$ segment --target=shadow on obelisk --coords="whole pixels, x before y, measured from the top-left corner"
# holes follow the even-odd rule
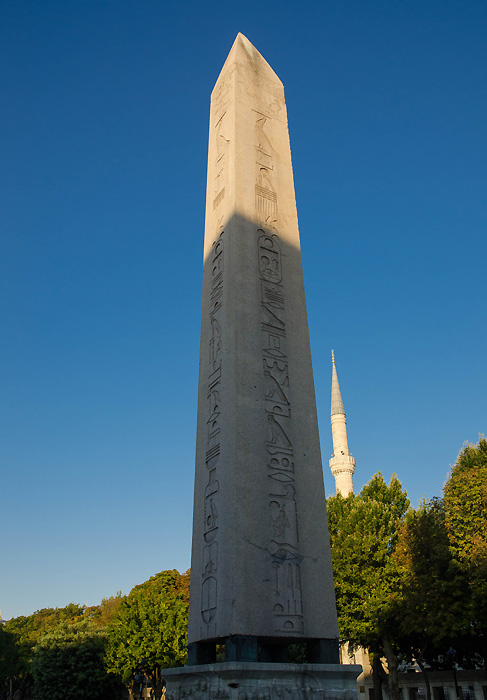
[[[207,249],[204,267],[190,605],[188,666],[165,670],[167,700],[217,700],[351,700],[356,697],[356,679],[362,667],[339,664],[337,621],[323,479],[300,250],[286,230],[285,222],[260,222],[236,213],[220,225]],[[299,644],[307,662],[299,664],[288,662],[289,646]],[[225,645],[225,661],[216,663],[216,645]]]

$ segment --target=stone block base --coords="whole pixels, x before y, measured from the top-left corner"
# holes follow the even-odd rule
[[[356,700],[357,696],[356,678],[362,672],[362,667],[358,665],[323,664],[262,663],[248,662],[227,662],[211,664],[165,669],[163,675],[166,681],[166,700]]]

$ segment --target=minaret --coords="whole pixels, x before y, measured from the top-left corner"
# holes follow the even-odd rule
[[[353,483],[352,478],[355,468],[355,460],[349,453],[346,423],[346,417],[343,405],[338,379],[335,362],[334,352],[332,349],[332,384],[331,407],[331,422],[334,454],[329,461],[329,465],[335,479],[336,489],[337,494],[340,493],[344,498],[353,492]]]

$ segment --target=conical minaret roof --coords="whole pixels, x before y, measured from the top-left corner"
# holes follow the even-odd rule
[[[338,379],[335,362],[334,352],[332,349],[332,383],[331,406],[331,415],[340,414],[345,414]]]
[[[332,389],[331,412],[331,422],[334,453],[329,462],[331,470],[335,479],[336,488],[336,492],[346,497],[353,492],[353,475],[355,467],[355,460],[349,452],[346,422],[346,418],[341,395],[335,363],[334,353],[332,349]]]

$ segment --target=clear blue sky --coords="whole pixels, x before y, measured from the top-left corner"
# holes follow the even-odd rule
[[[0,5],[1,157],[1,399],[0,606],[4,619],[72,601],[93,604],[121,589],[124,593],[161,569],[190,567],[190,553],[209,95],[238,30],[253,42],[284,82],[287,99],[326,488],[335,492],[327,461],[332,450],[329,417],[331,372],[330,349],[334,347],[348,422],[350,447],[357,461],[355,484],[357,491],[379,468],[387,478],[396,471],[413,501],[442,494],[442,485],[464,441],[475,441],[487,424],[486,224],[487,156],[487,5],[484,0],[320,0],[299,2],[123,0],[3,0]]]

